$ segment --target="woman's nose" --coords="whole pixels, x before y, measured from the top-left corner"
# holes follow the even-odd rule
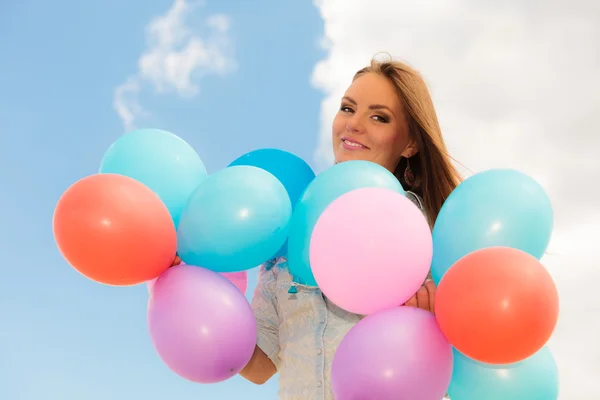
[[[359,117],[356,114],[354,115],[346,121],[346,128],[348,132],[353,133],[360,133],[363,129],[363,125]]]

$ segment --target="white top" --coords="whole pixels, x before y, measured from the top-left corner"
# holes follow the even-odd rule
[[[346,312],[327,300],[318,288],[295,283],[287,268],[287,259],[280,257],[260,266],[258,284],[253,295],[252,306],[257,321],[258,331],[257,344],[273,362],[279,373],[279,400],[333,400],[331,385],[331,366],[337,347],[345,335],[363,316]],[[420,198],[412,192],[407,192],[407,196],[423,211],[423,206]],[[296,287],[298,293],[288,293],[292,286]]]

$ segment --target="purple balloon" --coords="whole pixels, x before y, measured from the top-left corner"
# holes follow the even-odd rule
[[[226,380],[239,373],[251,358],[255,347],[257,336],[256,322],[251,307],[243,294],[228,279],[217,273],[200,267],[184,265],[170,268],[159,277],[149,299],[147,316],[150,335],[155,348],[164,363],[177,374],[191,381],[202,383],[214,383]]]
[[[452,348],[442,333],[436,321],[435,316],[427,311],[412,307],[403,306],[379,312],[366,317],[355,325],[346,335],[337,349],[332,366],[332,388],[335,400],[396,400],[400,399],[439,400],[445,396],[451,380],[453,363]]]

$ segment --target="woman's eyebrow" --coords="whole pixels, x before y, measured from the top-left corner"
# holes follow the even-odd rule
[[[395,115],[391,108],[387,106],[379,104],[374,104],[369,106],[369,109],[374,110],[383,109],[388,110],[391,114],[395,116]],[[345,100],[348,102],[354,104],[352,105],[357,105],[357,102],[352,98],[348,96],[344,96],[341,100]]]

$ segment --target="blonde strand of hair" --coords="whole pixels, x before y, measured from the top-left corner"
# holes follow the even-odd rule
[[[452,163],[453,159],[449,155],[441,131],[436,111],[427,86],[421,74],[404,62],[396,61],[391,59],[387,61],[379,61],[374,58],[368,67],[363,68],[355,74],[354,80],[363,74],[371,72],[383,75],[393,83],[404,106],[410,135],[417,145],[418,153],[410,159],[413,166],[413,158],[417,162],[415,188],[423,198],[430,226],[433,226],[443,204],[450,194],[462,179],[458,171]]]

